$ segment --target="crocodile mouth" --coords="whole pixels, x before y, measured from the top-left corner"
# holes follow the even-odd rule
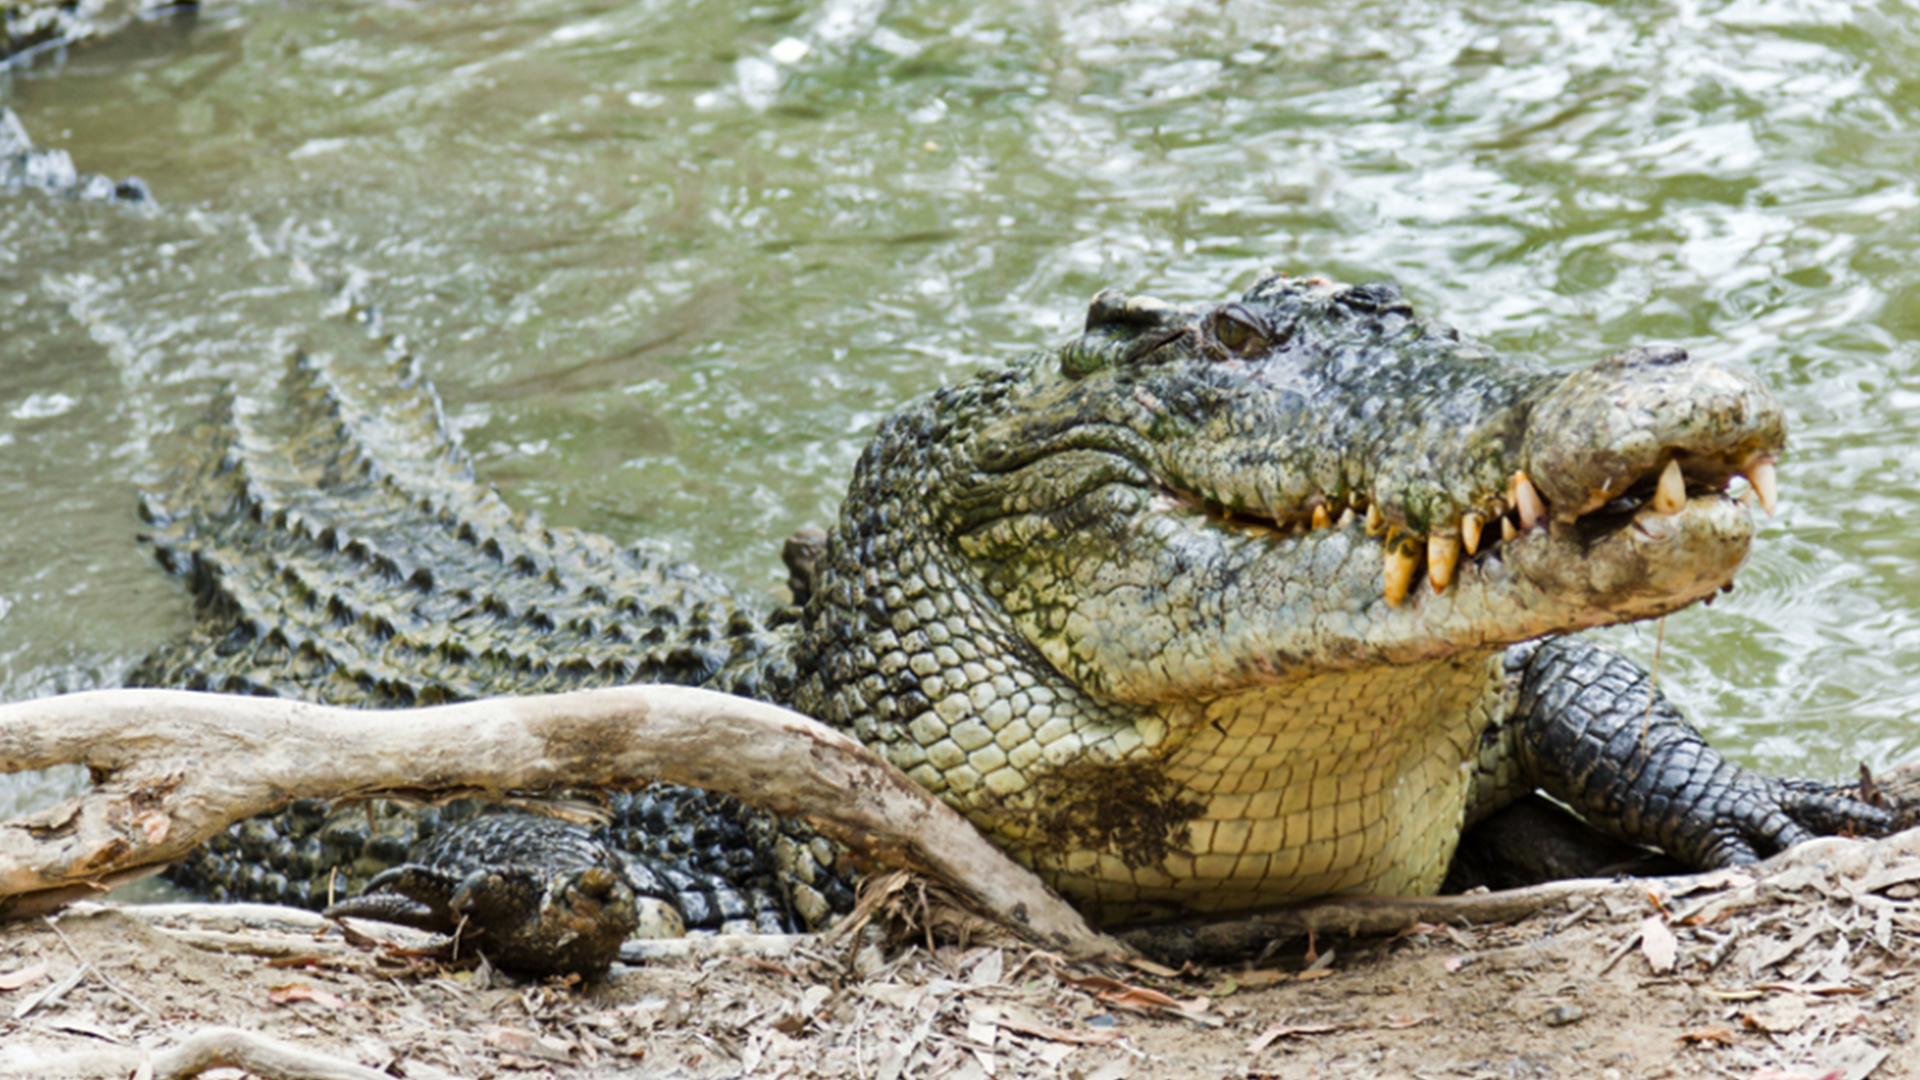
[[[1380,543],[1382,593],[1389,606],[1398,607],[1424,583],[1435,595],[1447,591],[1462,568],[1500,558],[1505,548],[1538,533],[1586,547],[1631,528],[1647,539],[1658,539],[1670,532],[1658,523],[1682,514],[1694,498],[1730,499],[1748,507],[1757,503],[1770,516],[1778,505],[1775,454],[1761,451],[1738,459],[1690,454],[1676,449],[1657,467],[1621,485],[1610,484],[1590,494],[1585,505],[1570,507],[1551,504],[1524,470],[1512,472],[1504,491],[1477,499],[1447,527],[1422,536],[1411,531],[1359,491],[1333,497],[1316,496],[1300,507],[1260,511],[1203,494],[1162,486],[1159,508],[1201,513],[1211,525],[1273,542],[1308,537],[1321,531],[1359,529]],[[1744,490],[1735,490],[1735,480],[1745,480]]]

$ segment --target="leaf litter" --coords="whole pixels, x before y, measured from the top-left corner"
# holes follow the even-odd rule
[[[1078,964],[1037,949],[1001,943],[939,943],[947,932],[884,935],[877,925],[836,937],[672,942],[599,985],[517,983],[473,962],[441,963],[398,934],[348,937],[300,912],[242,927],[213,927],[221,908],[175,908],[170,916],[108,904],[78,905],[49,926],[34,922],[0,926],[0,1075],[44,1075],[64,1054],[125,1052],[127,1076],[149,1055],[220,1023],[391,1075],[430,1077],[870,1077],[878,1080],[1058,1077],[1067,1080],[1297,1076],[1737,1077],[1741,1080],[1882,1080],[1919,1074],[1920,862],[1816,860],[1777,872],[1637,883],[1639,891],[1575,896],[1512,923],[1466,927],[1429,924],[1377,939],[1293,940],[1256,965]]]

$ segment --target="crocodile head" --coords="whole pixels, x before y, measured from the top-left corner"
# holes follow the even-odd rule
[[[1780,408],[1753,378],[1671,348],[1634,348],[1568,374],[1504,357],[1442,325],[1416,318],[1395,288],[1269,277],[1236,302],[1182,307],[1106,292],[1092,302],[1085,333],[1060,352],[1059,374],[974,430],[970,468],[933,489],[947,533],[1032,643],[1083,686],[1113,698],[1150,701],[1354,665],[1400,663],[1672,612],[1727,587],[1752,541],[1748,508],[1727,491],[1734,476],[1748,477],[1759,500],[1773,499],[1773,462],[1785,439]]]
[[[1224,907],[1345,890],[1420,891],[1438,884],[1468,801],[1465,774],[1499,713],[1498,651],[1543,635],[1667,614],[1728,587],[1753,538],[1748,506],[1728,486],[1744,475],[1754,498],[1770,504],[1785,422],[1775,401],[1752,378],[1670,348],[1636,348],[1568,373],[1508,358],[1412,311],[1394,288],[1271,276],[1231,303],[1181,306],[1106,292],[1093,300],[1084,334],[1057,352],[945,391],[888,422],[863,460],[826,559],[807,630],[823,663],[812,711],[842,719],[1081,900]]]

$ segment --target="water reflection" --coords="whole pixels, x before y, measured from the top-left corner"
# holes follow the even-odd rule
[[[85,171],[144,177],[166,212],[147,218],[22,192],[0,198],[0,692],[9,698],[113,682],[139,652],[185,624],[184,603],[133,544],[132,497],[223,382],[258,394],[294,348],[355,349],[343,311],[362,302],[424,357],[483,473],[552,518],[628,538],[653,537],[755,587],[776,588],[778,539],[831,513],[865,432],[893,405],[990,360],[1061,338],[1106,284],[1194,300],[1244,286],[1262,266],[1400,281],[1416,304],[1504,347],[1573,363],[1654,338],[1753,366],[1787,400],[1795,439],[1782,475],[1786,502],[1736,594],[1666,624],[1661,675],[1720,743],[1771,769],[1833,773],[1920,755],[1920,550],[1920,258],[1919,18],[1905,5],[1812,0],[1718,3],[827,3],[788,5],[547,0],[400,6],[347,2],[219,7],[192,23],[156,23],[11,73],[0,93],[40,143],[69,150]],[[1614,635],[1650,659],[1654,630]]]

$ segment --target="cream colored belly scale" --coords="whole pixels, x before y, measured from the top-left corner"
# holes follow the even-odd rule
[[[1277,688],[1181,707],[1160,744],[1135,750],[1158,759],[1165,776],[1189,795],[1201,812],[1186,825],[1186,850],[1134,867],[1117,851],[1033,849],[1008,835],[1009,846],[1053,886],[1103,921],[1143,917],[1170,910],[1219,911],[1339,893],[1420,894],[1436,891],[1455,849],[1473,783],[1481,735],[1502,705],[1499,655],[1379,668],[1375,679],[1354,671],[1312,677]]]

